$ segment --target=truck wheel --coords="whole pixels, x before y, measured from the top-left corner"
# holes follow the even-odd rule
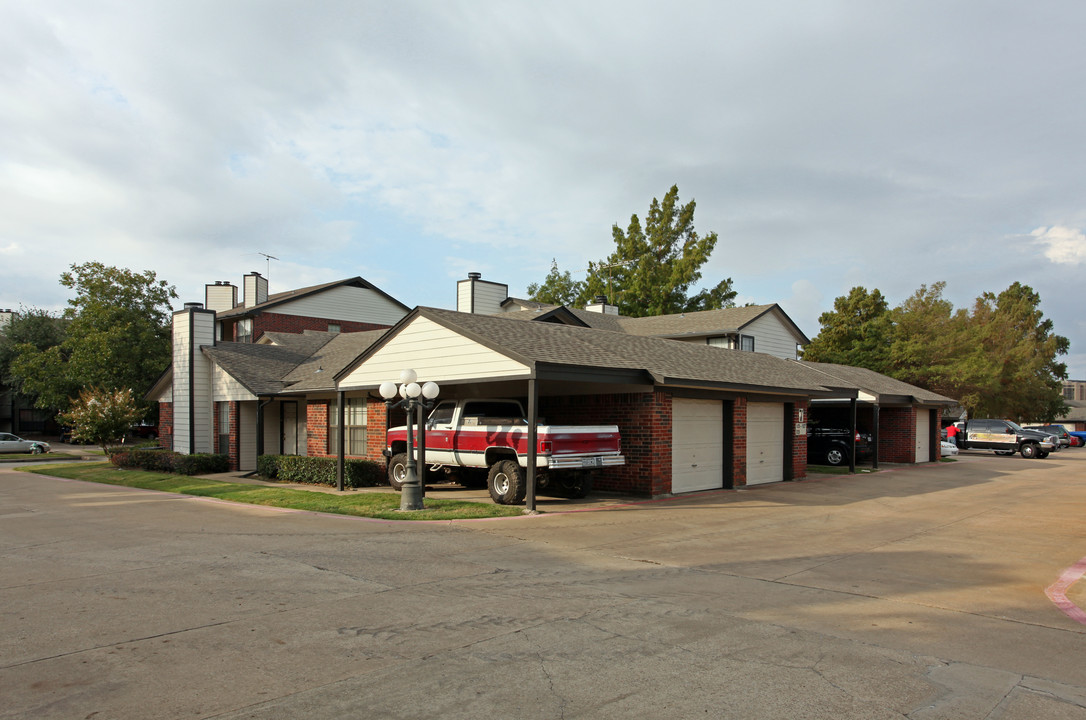
[[[1013,451],[997,450],[993,452],[997,455],[1006,456],[1012,456],[1016,453]]]
[[[841,465],[847,461],[847,454],[841,448],[831,448],[826,453],[826,461],[828,465],[835,466]]]
[[[390,486],[397,491],[402,490],[403,483],[406,477],[407,456],[406,453],[398,453],[391,458],[388,468],[388,478]]]
[[[574,472],[567,483],[570,498],[581,499],[586,497],[591,493],[594,482],[594,478],[592,472]]]
[[[502,460],[491,466],[488,477],[488,485],[490,494],[494,502],[498,504],[509,505],[519,504],[524,502],[526,491],[523,471],[515,460]]]
[[[1048,457],[1050,453],[1049,451],[1042,451],[1038,452],[1037,457],[1041,459]]]
[[[1022,458],[1031,459],[1037,457],[1038,453],[1038,446],[1034,443],[1026,443],[1021,446],[1020,451]]]

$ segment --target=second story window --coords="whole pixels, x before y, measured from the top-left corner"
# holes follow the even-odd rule
[[[253,320],[250,318],[239,320],[236,327],[236,341],[242,343],[248,343],[252,341],[252,330]]]

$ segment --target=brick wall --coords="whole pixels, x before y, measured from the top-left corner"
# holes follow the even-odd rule
[[[807,459],[807,438],[805,433],[793,434],[792,447],[792,471],[794,480],[799,480],[806,477]],[[786,422],[792,422],[794,427],[799,420],[801,414],[809,421],[808,402],[804,400],[795,402],[793,415],[791,419],[786,418]]]
[[[266,332],[279,332],[300,334],[306,330],[321,331],[327,331],[329,324],[338,324],[341,332],[356,332],[388,328],[390,325],[349,321],[325,318],[319,318],[264,312],[253,318],[253,342],[257,340]]]
[[[334,401],[328,400],[309,400],[306,407],[307,419],[307,442],[306,455],[311,456],[328,456],[329,409],[334,407]]]
[[[747,400],[744,396],[735,400],[733,404],[733,483],[736,488],[745,486],[747,479],[746,475],[747,463]]]
[[[173,411],[172,402],[159,402],[159,423],[158,427],[159,437],[159,444],[163,447],[173,450]]]
[[[672,396],[669,392],[657,391],[650,393],[616,394],[592,396],[554,397],[540,398],[540,413],[549,424],[596,424],[617,425],[620,431],[623,454],[626,460],[625,466],[598,470],[595,482],[596,489],[651,496],[671,493],[671,462]]]
[[[907,408],[881,408],[879,415],[879,436],[878,449],[880,462],[897,463],[916,463],[915,450],[916,416],[916,409],[912,407]]]

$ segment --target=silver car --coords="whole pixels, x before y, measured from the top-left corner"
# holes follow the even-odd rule
[[[49,452],[50,446],[47,442],[26,440],[9,433],[0,433],[0,453],[26,453],[39,454]]]

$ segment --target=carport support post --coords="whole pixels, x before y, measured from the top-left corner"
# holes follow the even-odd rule
[[[537,381],[531,377],[528,381],[528,439],[527,478],[526,509],[530,512],[536,511],[537,451],[538,398]]]
[[[261,403],[258,398],[257,417],[256,440],[256,453],[257,459],[263,455],[265,450],[264,443],[264,411],[266,406],[272,402],[271,397],[262,401]]]
[[[850,412],[849,467],[850,473],[855,473],[856,469],[855,456],[856,452],[857,415],[857,398],[850,398]]]
[[[872,442],[873,446],[872,451],[872,470],[878,470],[879,448],[879,411],[880,407],[877,403],[873,405],[872,414]]]
[[[337,426],[336,430],[337,438],[337,456],[336,471],[337,491],[343,491],[344,485],[345,449],[344,443],[345,437],[345,391],[341,390],[337,392]]]

